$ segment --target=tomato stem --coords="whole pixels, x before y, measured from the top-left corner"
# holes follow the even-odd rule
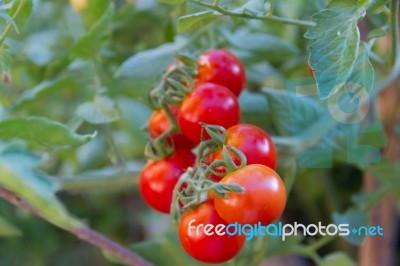
[[[268,15],[263,15],[244,13],[239,13],[225,9],[219,5],[215,5],[215,2],[220,2],[215,0],[213,4],[209,4],[201,1],[195,0],[189,0],[191,3],[217,11],[219,13],[226,16],[246,18],[249,19],[263,20],[277,22],[277,23],[293,25],[304,26],[310,27],[315,26],[314,22],[310,21],[295,19],[280,17],[267,14]]]
[[[3,43],[8,34],[12,28],[12,24],[8,22],[1,36],[0,37],[0,45],[1,47]],[[25,3],[25,0],[21,0],[15,12],[12,17],[12,18],[14,21],[22,9]]]

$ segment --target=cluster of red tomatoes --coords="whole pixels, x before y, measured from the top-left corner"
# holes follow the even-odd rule
[[[247,165],[236,171],[227,173],[222,177],[211,174],[208,178],[213,181],[225,184],[235,184],[243,187],[243,192],[228,192],[224,198],[210,191],[207,199],[195,208],[184,213],[179,225],[179,238],[184,249],[193,257],[198,260],[209,263],[219,263],[229,260],[239,253],[245,242],[245,237],[241,235],[206,235],[202,229],[197,232],[189,232],[189,222],[193,227],[200,224],[217,226],[219,224],[227,225],[231,223],[246,224],[255,224],[259,222],[264,225],[270,224],[280,216],[286,204],[286,193],[284,184],[274,169],[277,163],[277,153],[270,136],[260,128],[247,124],[239,124],[240,118],[240,108],[237,98],[243,89],[246,78],[244,68],[240,60],[227,50],[215,49],[202,54],[198,60],[198,68],[194,87],[179,106],[171,106],[170,110],[177,122],[180,131],[169,136],[168,140],[176,151],[170,156],[160,160],[152,160],[147,163],[140,176],[140,190],[145,201],[154,209],[164,213],[170,213],[173,191],[181,175],[190,167],[195,167],[196,156],[190,151],[201,142],[202,128],[201,123],[221,126],[227,128],[225,145],[231,146],[239,150],[245,155]],[[148,126],[149,136],[154,139],[158,137],[170,128],[170,121],[163,110],[156,110],[150,118]],[[207,157],[204,163],[209,164],[216,160],[221,160],[224,155],[222,148]],[[240,164],[239,159],[231,154],[233,161],[236,165]]]

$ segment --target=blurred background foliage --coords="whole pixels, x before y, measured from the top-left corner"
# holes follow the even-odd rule
[[[11,33],[0,50],[0,72],[8,74],[12,82],[0,82],[0,119],[37,116],[60,122],[81,135],[97,133],[95,138],[80,147],[47,146],[34,141],[11,143],[16,146],[35,151],[40,157],[39,169],[47,174],[56,186],[57,195],[72,214],[99,231],[125,245],[152,239],[159,240],[137,245],[134,249],[145,256],[172,265],[196,265],[183,252],[174,238],[164,233],[169,227],[169,217],[151,211],[140,197],[137,187],[137,174],[144,162],[143,153],[147,138],[146,122],[152,111],[146,105],[148,91],[155,85],[165,67],[173,61],[175,52],[185,52],[197,56],[207,49],[218,47],[230,49],[244,61],[248,77],[247,90],[240,98],[244,121],[258,125],[274,136],[287,137],[300,132],[321,118],[320,103],[316,96],[300,100],[281,92],[286,89],[289,93],[292,83],[313,85],[314,81],[307,73],[308,41],[303,37],[308,28],[262,21],[222,17],[192,33],[177,34],[177,17],[205,10],[194,5],[172,6],[158,4],[153,0],[114,0],[112,5],[107,0],[88,0],[83,8],[78,2],[34,0],[31,9],[27,4],[16,22],[21,34]],[[296,180],[282,219],[287,222],[329,223],[334,221],[332,213],[342,213],[357,203],[358,198],[373,196],[361,193],[365,161],[347,162],[342,153],[346,148],[346,137],[341,137],[343,130],[333,132],[327,140],[334,155],[332,167],[293,169],[295,157],[290,149],[280,148],[279,171],[283,177],[293,175]],[[5,201],[0,201],[0,214],[5,220],[0,220],[0,233],[6,228],[0,241],[0,265],[110,265],[100,251],[25,211],[15,208]],[[275,12],[278,16],[307,19],[326,4],[324,0],[276,1]],[[365,22],[370,29],[370,41],[387,32],[388,14],[382,0],[376,9],[371,9]],[[271,239],[266,254],[271,257],[295,252],[294,246],[308,241],[296,237],[287,242]],[[380,61],[390,57],[384,43],[371,47],[377,59],[373,61],[378,78],[387,75],[391,69]],[[319,251],[321,256],[340,250],[355,258],[357,249],[343,239],[337,238]],[[366,139],[379,141],[373,145],[378,149],[386,143],[376,106],[370,110],[368,118],[377,129]],[[256,5],[264,1],[223,1],[228,7],[235,8],[251,4]],[[117,172],[121,167],[120,156],[127,162],[126,173]],[[298,259],[298,265],[312,263],[307,259]],[[5,21],[0,19],[0,30],[5,27]],[[323,147],[324,140],[317,143]]]

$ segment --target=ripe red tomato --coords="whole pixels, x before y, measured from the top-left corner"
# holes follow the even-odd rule
[[[237,96],[239,96],[244,86],[246,78],[245,69],[240,60],[234,55],[230,52],[226,50],[220,49],[214,49],[206,52],[198,58],[198,64],[199,65],[198,72],[198,78],[200,82],[210,82],[227,87],[230,90]]]
[[[178,123],[183,134],[194,143],[199,143],[201,138],[201,132],[202,128],[199,123],[202,122],[209,124],[218,125],[228,128],[238,123],[240,119],[240,108],[237,99],[227,88],[211,83],[204,83],[195,87],[191,93],[186,98],[181,105],[178,115]]]
[[[250,124],[239,124],[232,127],[227,130],[227,139],[226,144],[234,147],[238,149],[243,152],[246,157],[247,161],[247,165],[254,164],[260,164],[265,165],[273,169],[277,168],[276,167],[277,161],[277,154],[275,146],[270,136],[264,131],[262,129]],[[223,159],[222,150],[218,151],[211,156],[211,161],[218,159]],[[237,157],[233,156],[233,158],[236,164],[239,165],[239,161]]]
[[[179,235],[180,241],[184,249],[194,258],[202,262],[211,263],[222,263],[228,261],[238,254],[244,245],[245,241],[244,235],[235,235],[231,236],[225,233],[225,235],[217,235],[214,230],[214,234],[209,236],[204,233],[204,227],[199,227],[198,234],[196,234],[196,229],[189,229],[189,225],[196,226],[200,224],[207,225],[209,224],[215,226],[221,224],[226,226],[227,224],[218,214],[215,209],[214,205],[212,201],[206,201],[193,210],[185,213],[182,218],[179,225]]]
[[[286,192],[284,183],[276,172],[267,166],[256,164],[248,165],[237,171],[229,174],[222,179],[219,183],[234,184],[238,184],[244,188],[244,192],[239,193],[235,192],[227,192],[227,200],[217,196],[214,197],[215,207],[219,215],[228,223],[251,224],[255,224],[259,222],[265,226],[273,222],[280,216],[284,209],[286,202]]]
[[[168,158],[160,160],[149,161],[140,174],[140,189],[142,196],[149,206],[163,213],[169,213],[172,200],[172,196],[173,190],[181,175],[185,172],[187,168],[194,165],[195,160],[195,156],[191,151],[182,149],[180,150],[176,150],[172,156]]]
[[[148,130],[150,137],[154,139],[158,137],[163,133],[169,129],[170,123],[164,111],[161,109],[153,112],[149,119],[148,124]],[[182,133],[173,133],[168,139],[169,144],[174,145],[175,148],[179,148],[190,149],[197,145],[185,137]],[[179,107],[175,106],[171,106],[170,109],[173,115],[176,117],[179,109]]]

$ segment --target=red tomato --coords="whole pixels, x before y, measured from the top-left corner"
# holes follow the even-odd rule
[[[218,125],[228,128],[238,123],[240,119],[240,109],[239,104],[235,96],[227,88],[211,83],[204,83],[195,87],[191,93],[186,98],[181,105],[178,115],[178,123],[183,134],[194,143],[199,143],[201,138],[201,132],[202,128],[199,123],[202,122],[209,124]]]
[[[150,137],[154,139],[158,137],[163,133],[169,129],[170,123],[164,111],[161,109],[153,112],[149,119],[148,124],[148,130]],[[174,133],[168,138],[168,142],[176,148],[182,148],[189,149],[193,148],[196,144],[187,139],[182,133]],[[173,115],[176,117],[179,109],[179,107],[171,106],[170,109]]]
[[[269,167],[275,170],[277,162],[277,154],[275,146],[272,140],[268,134],[260,128],[252,125],[246,124],[239,124],[232,127],[227,130],[227,139],[226,144],[234,147],[238,149],[243,152],[246,157],[247,161],[247,165],[254,164],[261,164]],[[218,159],[223,159],[222,150],[218,151],[211,156],[211,161]],[[236,164],[239,165],[239,161],[237,157],[233,156],[233,158]]]
[[[140,175],[140,189],[142,196],[147,203],[154,209],[164,213],[169,213],[172,200],[172,196],[173,190],[181,175],[185,172],[187,168],[194,165],[195,160],[195,156],[190,150],[176,150],[174,154],[170,157],[165,159],[151,161],[146,164]]]
[[[198,78],[200,82],[210,82],[227,87],[230,90],[237,96],[239,96],[245,84],[246,76],[244,67],[239,59],[229,51],[221,49],[214,49],[206,52],[199,57],[198,64],[199,65],[198,72]]]
[[[219,183],[234,184],[238,184],[244,188],[244,192],[227,192],[227,200],[217,196],[214,197],[215,207],[220,216],[228,223],[251,224],[255,224],[259,222],[265,226],[273,222],[280,216],[284,209],[286,202],[286,190],[283,182],[277,173],[267,166],[256,164],[246,166],[235,172],[229,174],[222,179]]]
[[[198,224],[209,225],[216,226],[220,224],[226,226],[227,224],[218,214],[215,209],[214,205],[212,201],[206,201],[193,210],[185,213],[182,218],[179,225],[179,235],[180,241],[184,249],[194,258],[202,262],[211,263],[222,263],[228,261],[238,254],[244,245],[245,241],[244,235],[236,235],[230,236],[225,233],[225,235],[217,235],[213,229],[214,234],[209,236],[204,233],[204,227],[199,227],[198,234],[196,234],[196,229],[189,229],[189,225],[196,227]]]

